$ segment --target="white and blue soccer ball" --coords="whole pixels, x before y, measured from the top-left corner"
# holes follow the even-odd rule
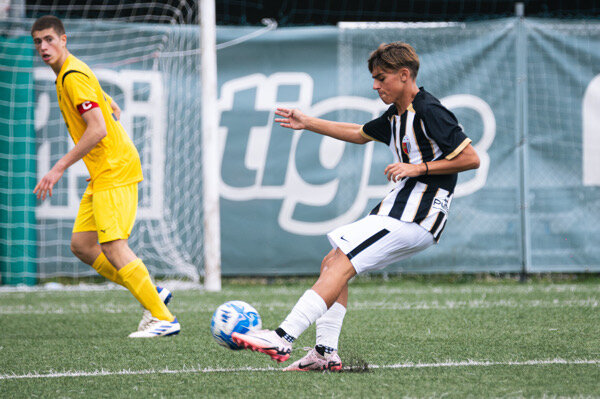
[[[233,300],[235,301],[229,301],[219,306],[213,314],[211,322],[211,333],[218,344],[227,348],[235,350],[243,349],[234,343],[231,336],[233,332],[244,334],[253,329],[262,329],[262,324],[261,317],[255,308],[243,301]]]

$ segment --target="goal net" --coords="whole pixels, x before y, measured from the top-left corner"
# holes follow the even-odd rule
[[[200,37],[195,2],[80,1],[68,2],[33,1],[12,3],[22,7],[21,15],[7,16],[0,20],[0,27],[5,34],[0,39],[0,162],[1,230],[0,275],[3,283],[34,283],[39,280],[61,276],[78,277],[95,275],[95,271],[72,255],[70,248],[71,231],[88,173],[82,161],[69,168],[55,187],[52,198],[37,202],[32,192],[38,180],[73,146],[56,101],[55,74],[39,58],[33,48],[29,30],[35,18],[47,14],[59,16],[65,24],[69,51],[92,67],[104,90],[122,107],[121,121],[139,151],[145,180],[139,185],[139,205],[136,223],[129,241],[132,248],[155,277],[199,281],[204,269],[201,120]]]

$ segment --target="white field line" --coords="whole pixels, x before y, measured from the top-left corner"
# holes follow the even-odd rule
[[[103,376],[126,375],[171,374],[219,373],[262,372],[280,371],[283,369],[274,367],[256,368],[249,367],[239,368],[199,368],[167,369],[128,370],[110,371],[106,370],[51,372],[42,374],[38,373],[19,374],[0,374],[0,380],[15,380],[28,379],[51,378],[96,377]],[[468,367],[511,366],[532,366],[555,365],[600,365],[600,359],[576,359],[572,360],[557,358],[545,360],[507,361],[503,362],[497,361],[479,361],[471,360],[456,362],[451,361],[438,363],[402,363],[387,365],[367,365],[371,369],[402,369]]]
[[[372,310],[400,311],[419,310],[485,309],[503,308],[510,309],[557,308],[600,308],[600,298],[575,299],[518,300],[512,299],[491,300],[485,299],[413,301],[394,300],[380,301],[350,301],[348,308],[353,311]],[[0,315],[77,314],[101,313],[108,314],[116,314],[134,312],[139,311],[140,305],[133,303],[127,305],[108,303],[97,305],[72,302],[67,305],[58,306],[48,303],[32,305],[0,305]],[[293,302],[253,302],[253,306],[262,311],[269,311],[285,309],[289,309],[293,306]],[[219,304],[207,304],[191,305],[184,303],[177,306],[177,310],[183,312],[201,312],[216,308]]]
[[[350,285],[351,294],[396,294],[419,295],[444,294],[494,294],[513,293],[517,294],[538,293],[600,293],[600,285],[592,284],[552,284],[544,285],[540,284],[506,285],[461,285],[435,286],[423,288],[414,288],[391,287],[384,284],[380,286],[356,286]],[[73,293],[91,291],[124,290],[126,289],[113,283],[95,284],[63,285],[55,283],[49,283],[45,285],[31,287],[25,286],[0,286],[0,296],[9,295],[17,293],[25,293],[62,294],[69,292]],[[243,296],[264,293],[296,296],[309,288],[310,284],[302,288],[286,287],[269,287],[257,286],[246,289],[236,289],[224,288],[223,293],[231,292],[231,295]],[[184,291],[193,290],[202,292],[202,287],[194,284],[184,284],[168,281],[159,284],[173,291]]]

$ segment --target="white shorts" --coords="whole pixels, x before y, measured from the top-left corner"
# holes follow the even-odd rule
[[[432,234],[417,224],[404,222],[388,216],[370,215],[353,223],[337,228],[326,235],[334,249],[338,248],[347,255],[358,274],[369,271],[382,269],[390,264],[409,257],[431,246],[434,242]]]

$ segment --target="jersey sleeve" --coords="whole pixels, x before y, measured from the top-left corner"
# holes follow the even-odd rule
[[[363,126],[361,130],[361,134],[368,139],[378,141],[389,145],[391,138],[391,128],[390,119],[396,111],[395,107],[391,106],[384,114],[377,118],[367,123]]]
[[[454,114],[441,104],[433,104],[425,110],[424,121],[428,136],[432,138],[437,144],[441,150],[445,159],[450,160],[457,156],[465,147],[471,143],[471,139],[466,136],[459,124]]]
[[[63,76],[63,87],[75,107],[77,107],[87,101],[96,103],[100,103],[96,90],[94,90],[91,79],[83,73],[78,71],[70,71]]]

